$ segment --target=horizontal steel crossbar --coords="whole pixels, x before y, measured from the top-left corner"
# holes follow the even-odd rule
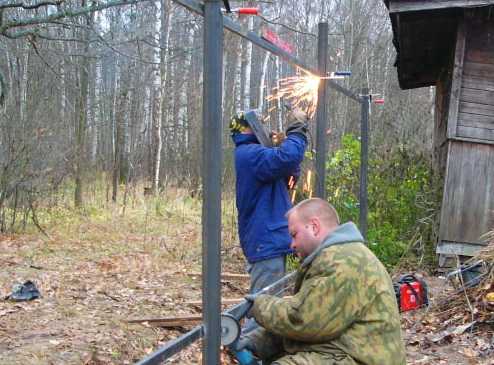
[[[190,331],[175,339],[169,342],[163,347],[148,356],[135,365],[156,365],[160,364],[165,360],[176,354],[196,341],[203,337],[203,325],[201,325],[196,327]]]
[[[260,37],[252,31],[245,31],[242,27],[227,16],[223,16],[223,23],[225,28],[242,37],[250,41],[260,47],[280,57],[289,63],[315,76],[327,76],[325,75],[320,75],[317,69],[311,67],[284,50],[270,42]],[[179,4],[199,15],[204,16],[204,5],[195,0],[171,0]],[[328,78],[327,83],[328,86],[337,91],[356,101],[360,101],[359,96],[334,81]]]

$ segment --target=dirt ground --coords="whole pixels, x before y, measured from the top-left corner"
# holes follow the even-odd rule
[[[446,364],[471,365],[475,364],[484,365],[494,364],[494,326],[470,326],[468,306],[460,311],[462,318],[458,318],[458,314],[447,319],[448,313],[441,312],[437,305],[442,301],[453,295],[454,290],[446,279],[442,276],[433,276],[423,275],[429,287],[431,305],[424,309],[402,313],[402,328],[407,350],[407,364]],[[459,319],[466,323],[466,325],[457,324]]]
[[[200,250],[171,244],[167,242],[198,242],[196,226],[184,224],[165,239],[159,236],[124,235],[113,237],[104,244],[81,238],[87,228],[82,227],[77,239],[61,240],[55,236],[48,239],[25,235],[0,235],[0,298],[10,293],[14,284],[33,279],[43,297],[34,301],[18,303],[0,300],[0,364],[10,365],[51,364],[131,364],[143,358],[161,345],[187,331],[191,326],[169,330],[144,324],[129,324],[128,319],[199,314],[201,308],[188,302],[201,300],[201,278],[190,275],[200,270]],[[449,327],[447,321],[438,321],[433,313],[427,309],[403,314],[403,326],[409,364],[494,364],[494,344],[493,327],[473,327],[463,331],[457,326]],[[223,252],[224,271],[243,273],[241,254],[236,248]],[[199,364],[201,355],[200,346],[197,342],[168,363],[185,364]],[[227,298],[240,298],[246,292],[247,282],[225,280],[222,284],[223,296]],[[432,292],[432,300],[448,288],[446,280],[435,277],[426,277]],[[224,363],[232,363],[226,357]]]

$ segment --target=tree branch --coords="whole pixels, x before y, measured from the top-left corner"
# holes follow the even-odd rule
[[[62,10],[47,16],[21,19],[12,19],[6,22],[4,18],[6,9],[11,9],[20,8],[28,10],[36,9],[40,7],[52,5],[57,6],[61,5],[66,0],[45,0],[31,5],[20,2],[14,2],[0,5],[0,34],[11,39],[26,37],[30,37],[34,40],[39,34],[39,29],[32,29],[15,32],[9,31],[14,28],[51,23],[64,18],[71,18],[117,6],[131,5],[143,2],[155,1],[153,0],[108,0],[107,2],[98,4],[94,3],[92,5],[75,9]],[[0,106],[3,106],[7,89],[4,77],[0,70]],[[39,52],[36,53],[40,56]]]
[[[42,61],[55,75],[60,76],[60,75],[47,60],[43,57],[39,51],[36,43],[36,39],[32,37],[29,37],[28,39],[35,52]]]
[[[24,3],[25,2],[20,2],[4,4],[0,5],[0,9],[15,8],[22,8],[27,10],[32,9],[36,9],[45,6],[54,5],[52,6],[57,6],[62,4],[65,0],[58,0],[56,1],[44,1],[34,4],[29,5]]]
[[[94,4],[76,9],[63,10],[44,17],[36,17],[24,19],[16,19],[5,22],[0,26],[0,34],[1,34],[10,38],[17,38],[23,35],[33,34],[33,30],[25,33],[21,32],[15,34],[8,34],[9,29],[27,26],[44,24],[52,22],[59,19],[77,17],[86,14],[106,9],[112,7],[137,4],[137,3],[153,1],[155,0],[108,0],[106,3]]]
[[[4,104],[6,92],[6,85],[5,80],[3,74],[0,69],[0,106],[3,106]]]

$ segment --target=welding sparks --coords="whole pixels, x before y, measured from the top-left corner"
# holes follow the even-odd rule
[[[294,190],[293,189],[291,199],[291,203],[294,204],[296,196],[296,192],[298,191]]]
[[[312,170],[308,170],[307,173],[306,180],[303,187],[303,191],[308,194],[309,198],[313,197],[312,196],[313,191],[312,188]]]
[[[279,87],[275,88],[272,94],[266,98],[268,101],[279,100],[283,99],[289,103],[292,108],[299,108],[307,112],[308,115],[311,119],[314,115],[316,110],[318,97],[318,89],[321,78],[313,75],[305,75],[303,76],[294,76],[282,79],[279,82]]]

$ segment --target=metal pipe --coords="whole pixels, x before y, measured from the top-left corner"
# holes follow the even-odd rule
[[[260,47],[274,54],[279,56],[288,62],[314,75],[318,75],[318,71],[311,67],[277,46],[256,35],[253,31],[247,31],[227,16],[223,16],[224,27],[236,34],[250,41]],[[204,15],[204,6],[196,0],[171,0],[200,15]]]
[[[174,340],[168,342],[160,349],[139,362],[135,365],[156,365],[176,354],[200,338],[204,335],[204,326],[201,324],[190,331],[177,338]],[[280,296],[280,295],[293,286],[298,272],[294,271],[259,291],[257,295],[267,294]],[[240,320],[251,306],[250,302],[245,300],[240,303],[230,308],[223,313],[229,314]]]
[[[203,120],[203,190],[203,254],[203,324],[171,342],[142,360],[138,365],[155,365],[175,354],[200,338],[204,336],[203,351],[203,364],[219,364],[219,356],[221,326],[220,319],[220,273],[221,267],[220,254],[221,232],[221,188],[222,144],[221,137],[222,115],[221,111],[222,91],[222,77],[223,27],[235,33],[270,52],[281,57],[290,63],[314,75],[326,76],[326,74],[311,68],[280,48],[259,37],[254,33],[245,31],[229,18],[222,15],[220,1],[216,0],[206,0],[204,5],[194,0],[171,0],[204,17],[204,47]],[[321,84],[325,84],[351,98],[362,103],[361,98],[332,80],[322,80]],[[318,117],[324,121],[319,123],[323,128],[326,124],[327,112],[325,104],[324,110],[318,111]],[[318,89],[319,100],[326,99],[326,90]],[[326,26],[326,49],[324,53],[327,57],[327,23]],[[324,159],[326,154],[325,148],[319,155]],[[319,49],[318,52],[318,65],[323,64],[319,59]],[[324,176],[320,182],[324,187]],[[239,309],[234,307],[231,311],[235,312]],[[317,143],[324,146],[325,142]]]
[[[351,91],[340,85],[334,81],[330,79],[326,81],[329,87],[341,93],[355,101],[360,102],[360,98],[354,93]]]
[[[250,41],[260,47],[280,57],[289,63],[311,74],[318,76],[327,76],[325,75],[321,75],[318,70],[313,68],[279,47],[267,41],[251,31],[247,31],[228,17],[224,15],[223,19],[224,27],[236,34]],[[204,6],[195,0],[171,0],[200,15],[204,15]],[[337,91],[356,101],[359,101],[359,97],[354,93],[332,80],[327,80],[327,85]]]
[[[221,326],[220,322],[221,302],[220,281],[221,261],[220,257],[221,237],[221,180],[222,152],[222,78],[223,56],[223,17],[221,13],[222,0],[207,0],[204,5],[204,16],[203,111],[203,168],[202,173],[203,189],[202,234],[202,289],[204,330],[203,353],[202,364],[207,365],[215,365],[220,363],[220,342]]]
[[[196,327],[190,331],[175,339],[169,342],[163,347],[144,358],[135,365],[158,365],[167,359],[179,352],[186,347],[193,343],[199,339],[203,336],[203,325],[201,325]]]
[[[329,125],[328,121],[326,97],[327,84],[326,79],[321,79],[318,88],[318,100],[316,114],[316,126],[317,130],[316,139],[316,171],[315,188],[316,196],[325,199],[326,194],[325,183],[325,179],[327,148],[327,136],[326,132]],[[327,75],[328,51],[328,23],[318,23],[318,46],[317,50],[318,70],[321,75]]]
[[[367,239],[368,197],[368,189],[367,185],[368,173],[368,157],[369,135],[369,114],[370,100],[369,89],[363,89],[361,97],[361,149],[360,180],[359,203],[359,220],[360,230],[364,238]]]

